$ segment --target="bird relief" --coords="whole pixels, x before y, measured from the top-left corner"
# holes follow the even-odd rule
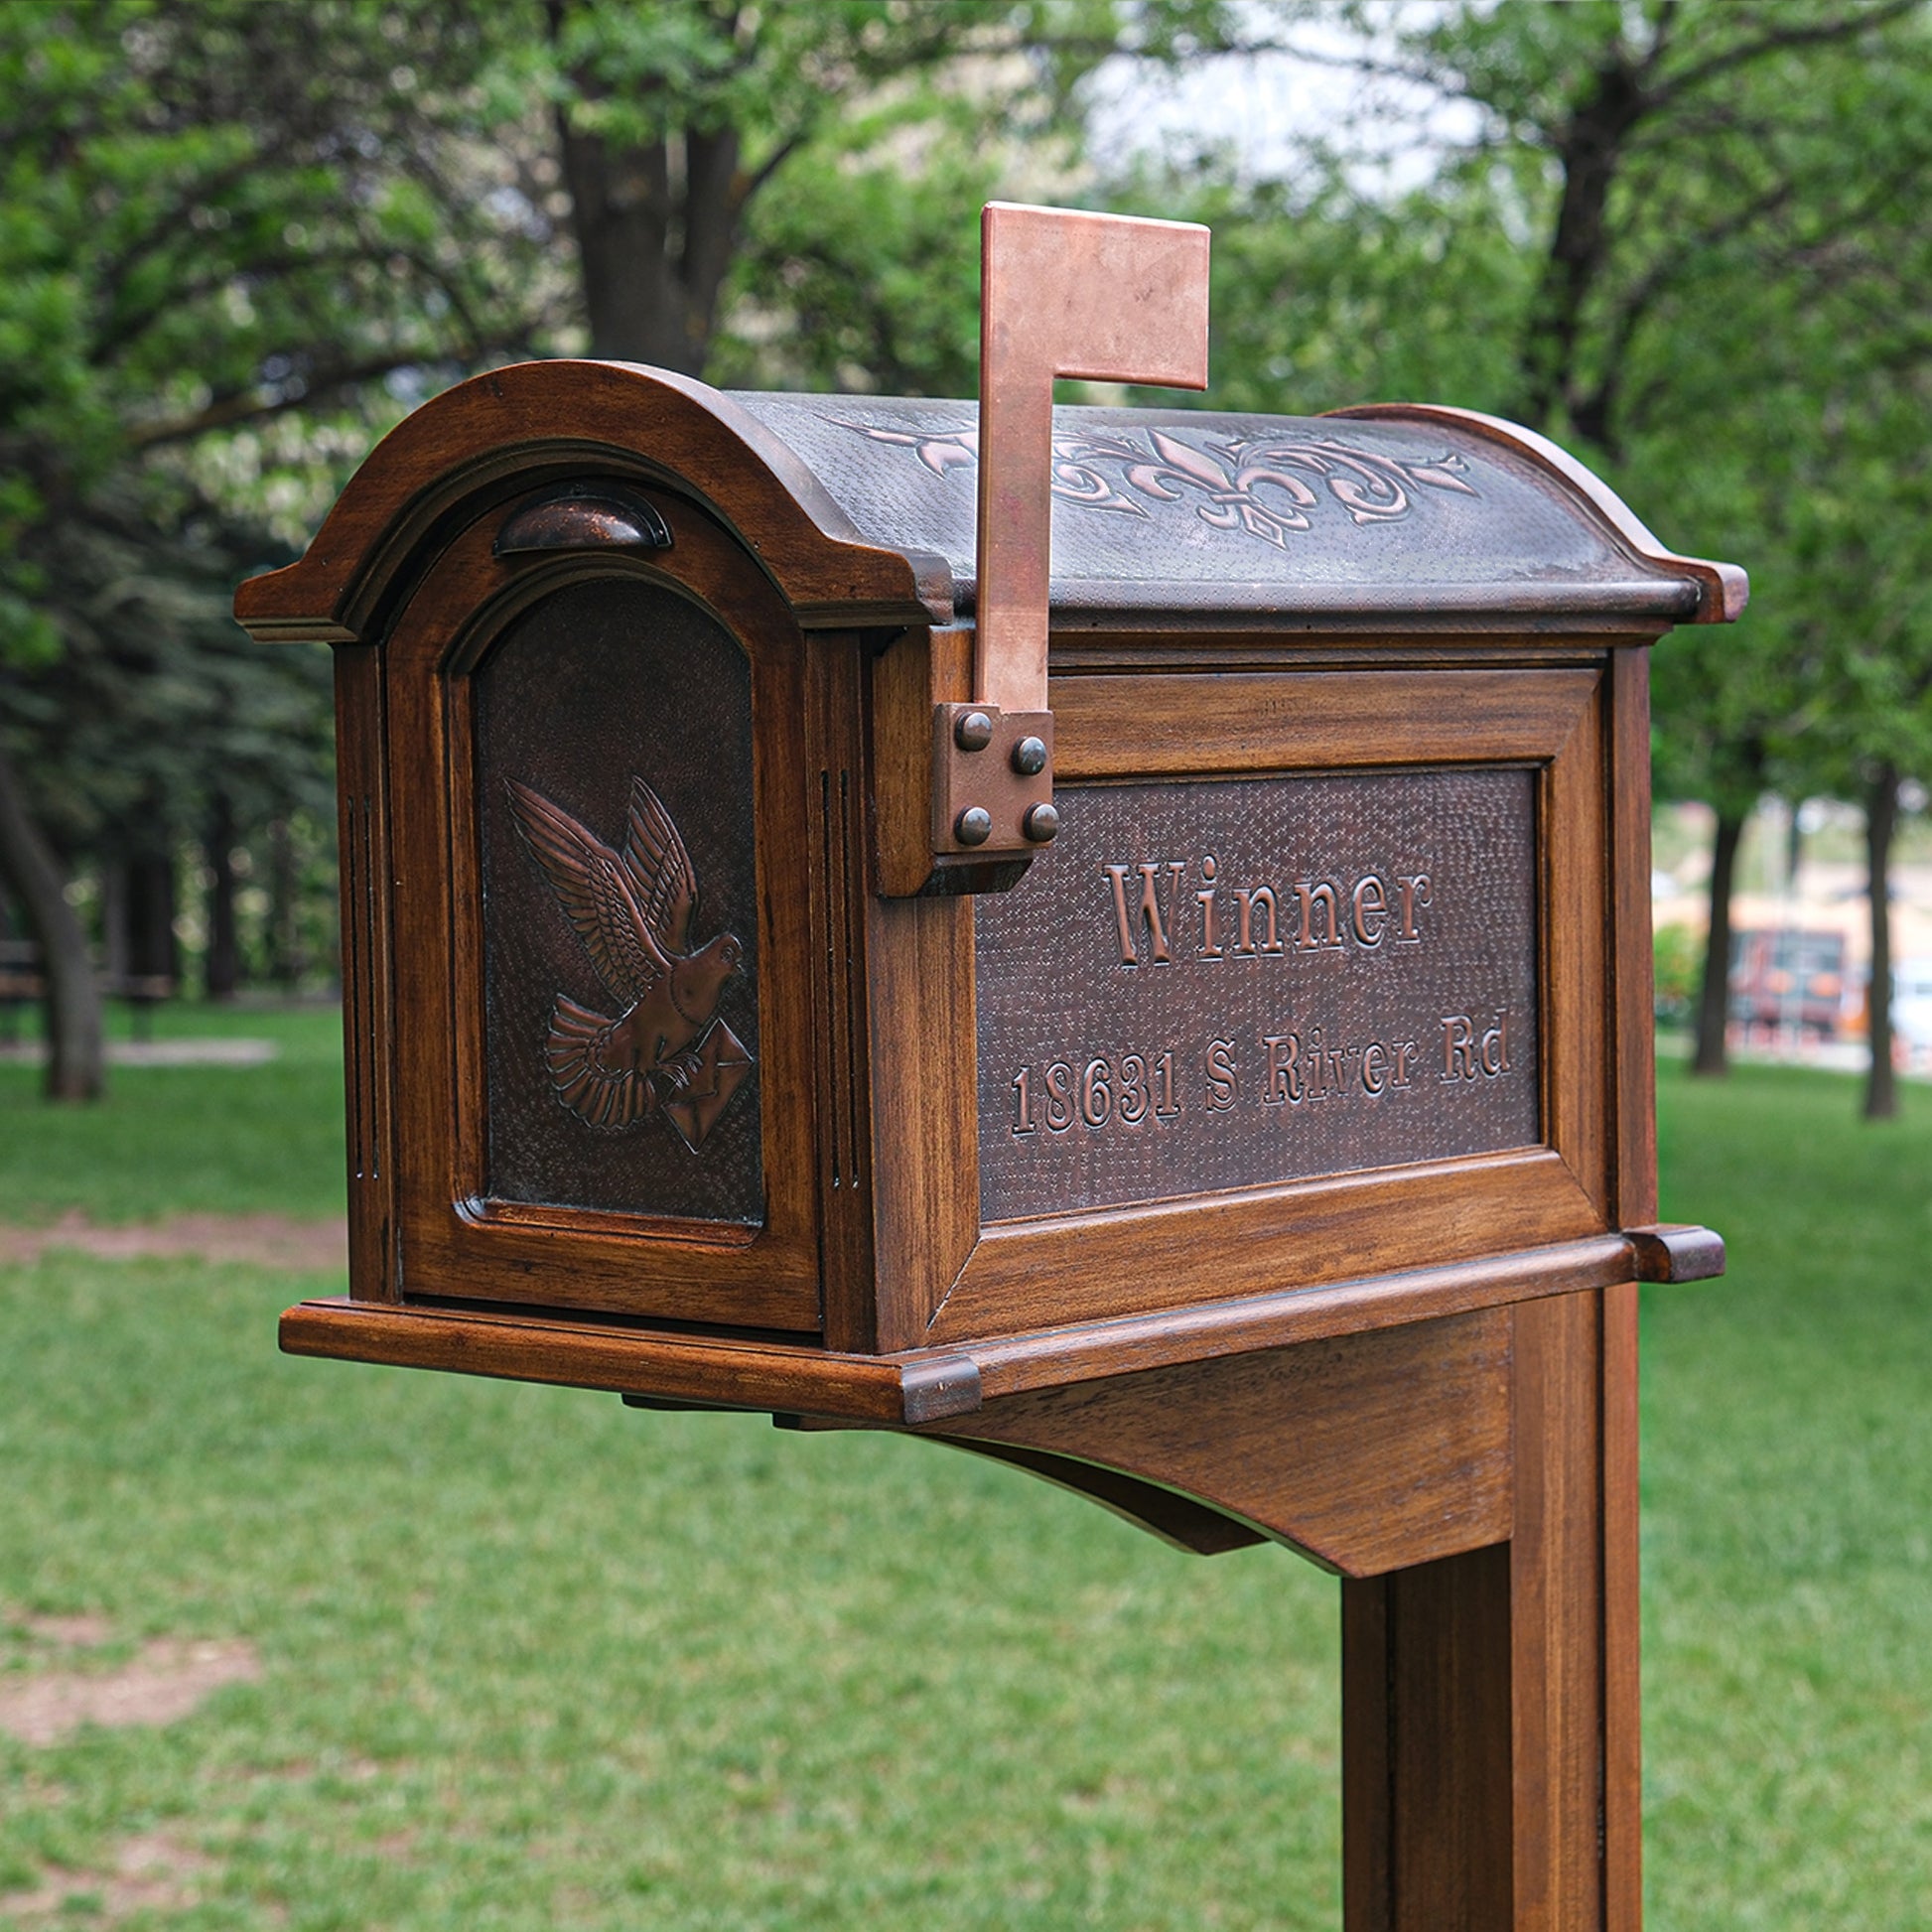
[[[516,828],[616,1005],[616,1018],[593,1011],[557,992],[544,1055],[559,1102],[590,1128],[609,1131],[626,1130],[655,1107],[670,1123],[695,1153],[754,1067],[750,1052],[716,1011],[724,987],[741,962],[743,947],[737,936],[721,932],[694,949],[689,938],[699,893],[689,853],[664,804],[641,776],[632,775],[622,849],[614,852],[553,802],[513,778],[505,780]]]

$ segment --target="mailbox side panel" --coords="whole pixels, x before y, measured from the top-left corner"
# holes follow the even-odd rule
[[[1088,807],[1114,826],[1119,852],[1054,851],[983,920],[989,932],[1025,931],[1026,944],[977,954],[976,1134],[954,1165],[979,1220],[969,1254],[933,1304],[922,1340],[949,1343],[1534,1250],[1625,1225],[1618,1171],[1641,1158],[1620,1013],[1640,989],[1612,972],[1612,934],[1630,915],[1611,851],[1632,810],[1611,740],[1630,661],[1642,679],[1642,639],[1469,643],[1257,657],[1206,674],[1099,668],[1053,682],[1068,817]],[[1199,852],[1131,837],[1137,807],[1207,828]],[[1156,990],[1172,1037],[1127,1038],[1120,1018]],[[1022,1021],[1023,1052],[987,1015]]]
[[[1633,1283],[1604,1290],[1601,1316],[1605,1802],[1604,1845],[1607,1925],[1615,1932],[1640,1925],[1642,1898],[1639,1465],[1639,1294]],[[1618,1093],[1616,1212],[1624,1227],[1650,1225],[1658,1215],[1654,1051],[1654,951],[1647,941],[1652,929],[1649,661],[1646,651],[1617,651],[1611,672],[1610,780],[1613,792],[1611,853],[1616,928],[1624,940],[1613,952],[1616,981],[1613,1057]]]
[[[397,1255],[400,1299],[621,1313],[799,1335],[820,1329],[803,643],[781,601],[746,551],[697,507],[663,490],[651,499],[668,540],[643,556],[588,548],[514,549],[499,540],[529,505],[493,510],[452,541],[397,617],[382,648],[392,859]]]

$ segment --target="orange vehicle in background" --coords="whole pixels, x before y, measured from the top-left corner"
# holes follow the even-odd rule
[[[1728,979],[1730,1022],[1748,1037],[1802,1035],[1826,1041],[1852,1033],[1863,1011],[1862,988],[1850,971],[1846,937],[1835,930],[1772,929],[1733,932]]]

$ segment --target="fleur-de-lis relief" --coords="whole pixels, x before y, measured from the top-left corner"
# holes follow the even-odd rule
[[[1231,460],[1225,463],[1161,431],[1150,431],[1148,440],[1158,461],[1138,463],[1127,472],[1128,484],[1161,500],[1178,500],[1186,488],[1206,491],[1209,501],[1196,507],[1200,520],[1216,528],[1243,528],[1280,548],[1289,531],[1305,531],[1311,527],[1308,512],[1318,505],[1314,492],[1298,478],[1264,465],[1236,465],[1230,446],[1221,446]],[[1286,503],[1266,502],[1255,493],[1262,485],[1274,485],[1286,499]]]
[[[1214,528],[1246,532],[1281,549],[1291,533],[1309,531],[1321,501],[1317,483],[1357,526],[1398,520],[1410,514],[1417,486],[1475,497],[1462,460],[1450,452],[1419,463],[1356,448],[1334,438],[1250,439],[1196,446],[1166,430],[1151,429],[1143,434],[1076,433],[1054,439],[1052,493],[1084,507],[1144,516],[1150,513],[1137,497],[1173,503],[1195,491],[1207,498],[1194,506],[1198,519]],[[840,424],[872,440],[911,449],[936,476],[978,463],[977,429],[914,431],[858,423]],[[1119,485],[1106,473],[1115,465],[1122,473]]]

